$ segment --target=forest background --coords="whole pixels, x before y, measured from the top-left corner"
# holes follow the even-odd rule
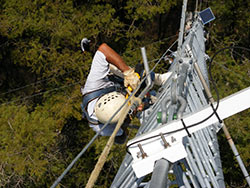
[[[87,121],[82,119],[80,106],[82,98],[80,88],[84,84],[90,68],[92,57],[88,54],[82,54],[80,47],[80,42],[83,37],[91,38],[93,44],[91,48],[96,49],[100,43],[105,42],[118,52],[131,67],[142,61],[140,47],[146,46],[147,55],[152,67],[155,59],[159,58],[162,54],[178,37],[182,4],[182,0],[105,0],[91,0],[87,1],[75,0],[0,0],[0,144],[0,187],[49,187],[95,134],[88,126]],[[198,3],[198,11],[209,7],[213,10],[216,19],[205,26],[208,38],[206,43],[207,52],[210,57],[219,49],[229,46],[241,46],[249,48],[250,42],[250,22],[249,1],[241,0],[205,0]],[[229,50],[216,56],[212,71],[220,92],[220,97],[224,97],[249,86],[250,78],[249,52],[242,50]],[[60,187],[84,187],[95,164],[108,138],[99,137],[61,182]],[[250,169],[250,112],[248,110],[226,120],[227,124],[249,173]],[[230,187],[247,187],[243,176],[222,132],[219,132],[219,138],[222,162],[226,185]],[[109,187],[117,171],[125,153],[125,145],[114,145],[95,187]],[[196,7],[196,0],[189,0],[188,5],[188,11],[194,11]],[[157,68],[157,72],[166,72],[168,66],[163,61]]]

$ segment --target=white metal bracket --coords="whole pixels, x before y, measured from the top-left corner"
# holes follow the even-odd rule
[[[169,123],[170,124],[165,124],[149,132],[139,136],[131,140],[127,144],[128,148],[133,158],[132,166],[135,173],[138,178],[147,175],[153,171],[155,161],[164,158],[173,163],[187,156],[186,151],[182,142],[183,137],[187,136],[187,130],[183,129],[183,124],[181,120],[177,120]],[[219,106],[216,112],[220,118],[222,120],[242,111],[248,109],[250,106],[250,87],[247,88],[236,93],[221,100],[220,101]],[[208,106],[203,109],[190,115],[184,116],[182,120],[184,121],[187,127],[200,121],[206,118],[214,112],[211,106]],[[213,124],[218,122],[218,118],[215,114],[206,121],[196,126],[188,128],[188,132],[192,133]],[[214,106],[218,105],[215,102]]]

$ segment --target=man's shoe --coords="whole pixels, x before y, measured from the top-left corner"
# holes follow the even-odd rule
[[[126,131],[123,131],[123,134],[119,136],[117,136],[115,137],[115,141],[113,141],[117,144],[124,144],[128,136],[127,135]]]
[[[155,82],[154,80],[155,85],[160,86],[164,84],[167,79],[171,76],[172,72],[166,72],[168,73],[161,74],[155,73]]]

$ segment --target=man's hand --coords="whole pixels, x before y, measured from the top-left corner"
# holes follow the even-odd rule
[[[139,77],[141,77],[136,73],[133,71],[135,70],[131,68],[128,70],[123,72],[124,76],[124,86],[126,87],[130,86],[134,91],[138,85],[139,85],[140,81]]]

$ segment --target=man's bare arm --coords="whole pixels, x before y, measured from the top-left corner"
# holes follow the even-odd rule
[[[121,57],[118,53],[117,53],[105,43],[104,43],[100,45],[98,49],[100,51],[106,56],[106,60],[110,63],[114,65],[120,70],[123,72],[128,70],[130,69],[129,67]]]

